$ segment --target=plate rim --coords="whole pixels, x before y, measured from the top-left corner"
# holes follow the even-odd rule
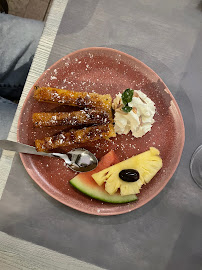
[[[129,209],[121,210],[117,212],[113,213],[109,212],[91,212],[87,210],[83,210],[79,207],[71,206],[66,203],[64,199],[58,198],[55,194],[48,191],[43,186],[43,185],[36,180],[32,171],[27,168],[25,159],[27,154],[19,153],[22,162],[25,169],[34,182],[47,194],[61,203],[71,208],[84,213],[99,216],[111,216],[118,215],[130,212],[135,210],[143,206],[156,197],[164,188],[171,179],[177,168],[179,164],[182,154],[184,146],[185,140],[185,128],[183,118],[178,104],[168,87],[155,71],[148,66],[144,63],[135,57],[119,50],[107,47],[88,47],[86,48],[79,49],[68,54],[62,57],[49,67],[44,70],[44,71],[32,86],[29,91],[24,101],[21,109],[19,114],[17,126],[17,141],[20,142],[20,137],[19,132],[20,128],[21,120],[24,108],[31,94],[32,90],[34,86],[40,79],[40,78],[44,76],[47,70],[47,69],[51,69],[58,65],[58,63],[67,58],[79,53],[85,52],[89,50],[92,51],[100,51],[98,50],[111,51],[117,53],[136,61],[139,64],[149,71],[162,82],[165,86],[166,91],[171,97],[179,116],[180,126],[182,130],[181,139],[181,144],[178,152],[179,154],[175,165],[172,170],[170,174],[164,182],[162,186],[147,199],[145,200],[139,205],[136,208],[134,203],[134,209]],[[116,205],[121,205],[120,203]]]

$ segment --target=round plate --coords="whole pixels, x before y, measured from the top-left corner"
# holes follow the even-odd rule
[[[77,210],[91,214],[100,215],[113,215],[125,213],[138,208],[146,203],[156,196],[164,187],[172,176],[178,165],[183,148],[185,135],[183,120],[178,106],[174,98],[166,86],[157,74],[144,64],[135,58],[122,52],[113,49],[100,47],[98,48],[88,48],[79,50],[68,55],[61,59],[44,72],[35,84],[38,86],[47,86],[78,91],[94,92],[101,94],[111,93],[113,99],[117,93],[122,92],[127,88],[142,90],[146,94],[155,102],[156,106],[155,122],[151,131],[141,138],[135,139],[131,134],[125,135],[119,135],[109,141],[100,140],[90,144],[82,145],[76,145],[73,147],[85,147],[96,155],[98,159],[112,149],[113,149],[118,156],[122,160],[147,150],[152,146],[159,148],[163,162],[163,167],[152,180],[150,183],[143,187],[138,197],[139,201],[125,204],[111,204],[92,199],[76,190],[70,185],[69,180],[75,176],[74,172],[67,168],[62,160],[25,154],[20,155],[23,163],[27,171],[34,181],[46,192],[51,196],[64,204]],[[36,138],[40,139],[60,131],[62,128],[34,128],[32,122],[32,114],[35,112],[64,111],[72,109],[66,106],[57,106],[56,104],[42,103],[36,101],[33,97],[34,87],[32,87],[24,103],[18,122],[18,141],[29,145],[33,145]]]

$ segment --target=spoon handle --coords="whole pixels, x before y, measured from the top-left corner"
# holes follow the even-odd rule
[[[48,156],[52,157],[53,155],[51,153],[39,152],[36,151],[35,147],[31,146],[16,142],[7,140],[0,140],[0,148],[7,150],[14,151],[20,153],[34,154],[35,155]]]

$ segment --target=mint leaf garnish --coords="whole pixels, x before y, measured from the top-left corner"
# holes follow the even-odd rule
[[[124,105],[125,105],[132,101],[134,90],[130,89],[127,89],[123,92],[122,97],[122,101]]]
[[[130,112],[132,109],[132,107],[128,106],[128,103],[132,101],[134,90],[130,89],[127,89],[123,92],[122,97],[122,101],[125,106],[121,109],[125,112]]]
[[[125,112],[130,112],[132,109],[133,108],[127,105],[126,105],[121,109]]]

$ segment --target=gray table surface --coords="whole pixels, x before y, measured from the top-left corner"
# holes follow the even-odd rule
[[[143,207],[130,213],[118,216],[108,217],[100,217],[87,215],[71,209],[54,200],[42,191],[30,178],[23,167],[18,155],[15,156],[11,171],[0,204],[0,230],[14,236],[54,250],[107,269],[178,269],[201,269],[202,261],[202,232],[201,228],[202,220],[202,192],[191,179],[189,168],[189,160],[194,149],[201,143],[202,123],[200,118],[202,114],[202,93],[201,89],[202,81],[202,54],[201,50],[202,38],[202,25],[201,2],[185,0],[173,1],[164,1],[153,0],[135,1],[80,0],[74,1],[70,0],[65,11],[47,66],[49,66],[64,55],[80,48],[92,46],[104,46],[118,49],[134,56],[144,62],[160,75],[175,97],[180,107],[184,120],[186,132],[186,141],[181,161],[177,170],[168,184],[159,195]]]

